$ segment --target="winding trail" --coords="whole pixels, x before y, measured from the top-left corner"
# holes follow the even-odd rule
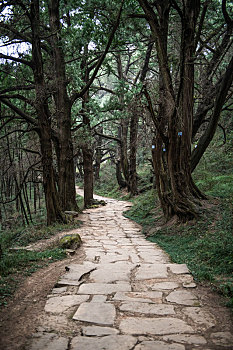
[[[196,286],[185,264],[172,264],[167,256],[158,246],[153,243],[146,241],[139,226],[121,215],[130,205],[130,203],[103,198],[107,201],[107,205],[96,209],[88,209],[79,217],[83,222],[82,227],[76,230],[82,238],[85,255],[84,261],[80,264],[71,263],[66,269],[49,295],[36,332],[25,347],[29,350],[168,350],[212,350],[233,349],[232,325],[229,319],[224,319],[225,309],[220,306],[211,304],[210,296],[203,293],[201,286]]]

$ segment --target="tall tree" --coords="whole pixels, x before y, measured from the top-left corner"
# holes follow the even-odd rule
[[[198,216],[200,211],[201,205],[200,200],[205,198],[205,195],[200,192],[192,180],[191,171],[191,145],[193,129],[194,102],[195,62],[196,49],[200,40],[200,33],[202,29],[207,2],[204,5],[201,17],[199,17],[201,5],[200,1],[196,0],[195,1],[185,0],[181,4],[176,1],[157,1],[152,3],[146,0],[137,0],[144,12],[144,17],[150,26],[151,32],[156,44],[156,48],[159,68],[159,107],[156,115],[153,101],[145,86],[144,92],[148,103],[148,108],[152,117],[156,130],[154,137],[153,156],[157,188],[162,208],[167,219],[177,216],[180,220],[184,221]],[[171,61],[168,52],[168,41],[171,36],[169,30],[169,26],[175,25],[172,19],[175,15],[176,21],[180,19],[180,27],[177,31],[180,35],[180,43],[178,43],[179,53],[179,79],[172,76]],[[224,103],[226,95],[221,94],[222,100],[221,102]]]

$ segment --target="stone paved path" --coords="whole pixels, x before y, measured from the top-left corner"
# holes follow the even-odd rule
[[[129,203],[108,199],[106,206],[95,209],[88,210],[79,218],[84,221],[84,225],[76,231],[81,235],[86,256],[82,264],[71,264],[53,289],[48,297],[38,330],[28,344],[27,350],[167,350],[188,350],[233,349],[233,340],[231,324],[221,325],[221,312],[219,318],[210,311],[208,306],[199,295],[198,289],[185,264],[172,264],[167,256],[158,246],[145,240],[138,225],[123,217],[121,213],[129,207]]]

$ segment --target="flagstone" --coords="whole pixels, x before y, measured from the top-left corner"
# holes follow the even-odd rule
[[[216,321],[213,315],[208,311],[201,309],[203,308],[197,307],[186,307],[188,308],[184,308],[182,311],[185,315],[192,319],[192,321],[198,325],[205,326],[206,329],[210,328],[215,326],[216,322]]]
[[[183,345],[179,344],[171,344],[165,343],[161,341],[143,341],[142,343],[138,344],[135,348],[135,350],[185,350],[185,348]]]
[[[174,341],[180,343],[188,344],[203,345],[207,343],[206,339],[202,336],[201,335],[183,334],[176,334],[172,335],[164,336],[163,339],[167,341]]]
[[[122,311],[127,311],[133,313],[138,313],[156,315],[168,315],[175,314],[174,307],[171,305],[142,302],[125,302],[118,308]]]
[[[108,335],[119,334],[119,330],[118,330],[114,328],[107,327],[93,326],[87,326],[82,328],[82,333],[87,336],[103,336]]]
[[[30,350],[64,350],[68,348],[68,343],[69,339],[64,337],[59,337],[57,334],[53,333],[37,333],[32,341],[30,345]]]
[[[120,350],[118,349],[126,350],[130,350],[136,345],[137,341],[137,339],[131,336],[127,335],[108,335],[110,336],[99,337],[101,338],[95,337],[84,337],[82,336],[74,337],[71,342],[71,350]]]
[[[171,318],[167,317],[163,318],[128,317],[120,322],[119,328],[122,333],[140,335],[138,334],[147,335],[149,334],[154,335],[161,335],[177,333],[192,333],[194,332],[193,328],[184,321],[177,318]]]
[[[124,292],[131,291],[131,286],[130,284],[125,282],[126,283],[115,283],[117,284],[109,283],[90,283],[82,284],[79,289],[78,294],[103,294],[107,295],[112,293],[115,292],[121,291]]]
[[[166,278],[168,275],[167,268],[166,264],[141,264],[136,274],[136,279],[139,280],[153,279],[160,278]]]
[[[150,288],[153,290],[173,290],[179,287],[179,284],[175,282],[171,282],[170,281],[166,282],[159,282],[155,283],[152,285],[150,285]]]
[[[220,332],[212,333],[211,335],[211,339],[212,341],[215,345],[227,347],[231,346],[233,349],[233,334],[227,331],[228,332]]]
[[[48,299],[45,305],[45,311],[48,312],[56,313],[60,313],[65,311],[71,307],[78,305],[83,302],[87,301],[89,297],[88,295],[67,295],[63,296],[60,296],[52,297]]]
[[[113,325],[115,319],[116,313],[115,306],[109,303],[97,302],[86,302],[81,304],[76,312],[73,317],[74,321],[75,320],[97,324],[110,326]]]
[[[133,302],[133,301],[142,303],[146,302],[151,303],[151,302],[158,303],[162,303],[162,293],[160,292],[150,291],[146,291],[144,292],[117,292],[113,298],[112,297],[113,302],[115,299],[116,301],[119,300]]]
[[[170,293],[166,298],[166,299],[168,302],[172,302],[178,304],[194,306],[197,305],[198,301],[198,299],[195,295],[188,291],[184,290],[178,290]]]
[[[172,273],[177,274],[189,274],[190,272],[186,264],[169,264],[166,266],[170,269]]]

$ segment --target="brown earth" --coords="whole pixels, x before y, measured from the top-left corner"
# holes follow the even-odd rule
[[[24,349],[25,340],[28,336],[36,331],[37,324],[38,319],[44,308],[47,298],[47,296],[56,283],[58,279],[65,271],[65,266],[71,263],[81,263],[85,257],[84,252],[82,247],[80,247],[75,255],[64,260],[52,263],[44,268],[37,271],[27,278],[21,283],[14,296],[8,303],[9,304],[0,311],[0,349],[20,350]],[[54,236],[51,240],[47,240],[48,246],[54,240]],[[45,240],[41,245],[45,250]]]

